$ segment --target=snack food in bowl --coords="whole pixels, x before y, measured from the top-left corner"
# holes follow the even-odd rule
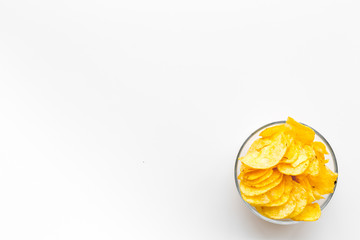
[[[330,200],[335,189],[338,174],[336,158],[330,146],[324,137],[312,128],[297,122],[289,117],[286,122],[277,122],[264,126],[253,133],[245,142],[239,152],[235,167],[235,175],[237,188],[242,198],[250,209],[261,218],[270,222],[281,224],[291,224],[300,221],[315,221],[320,218],[321,212]]]

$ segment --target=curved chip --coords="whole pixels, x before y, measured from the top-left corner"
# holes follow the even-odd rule
[[[315,176],[319,175],[320,171],[320,163],[318,159],[317,158],[313,158],[309,163],[309,167],[307,168],[305,172],[306,174],[310,174],[311,176]]]
[[[293,141],[288,148],[281,162],[286,163],[292,163],[296,161],[298,159],[299,153],[301,146],[299,142],[295,141]]]
[[[283,177],[282,182],[272,189],[267,192],[266,195],[273,201],[278,199],[284,194],[285,188],[285,184],[286,180],[284,179],[287,179]]]
[[[265,165],[269,168],[274,166],[278,163],[280,162],[286,152],[288,144],[288,140],[285,135],[281,133],[278,136],[274,137],[274,142],[270,145],[262,149],[261,153],[261,157],[268,159],[268,160]]]
[[[305,172],[309,165],[309,160],[306,160],[306,161],[302,163],[296,167],[294,167],[290,164],[282,163],[278,164],[277,169],[284,174],[290,175],[294,176],[299,175]]]
[[[265,138],[266,139],[262,138],[258,138],[260,139],[255,140],[250,147],[248,151],[248,152],[259,151],[264,147],[270,145],[272,141],[271,139]]]
[[[240,173],[238,177],[239,180],[242,180],[246,174],[253,172],[258,169],[254,169],[242,163],[240,166]]]
[[[325,147],[324,143],[316,141],[312,143],[312,146],[314,150],[320,153],[325,154],[329,154],[326,149],[326,145]]]
[[[242,180],[240,183],[240,192],[248,196],[254,196],[262,194],[277,186],[282,181],[283,175],[281,174],[279,178],[269,184],[259,188],[253,187],[246,185]]]
[[[291,194],[292,194],[296,202],[296,206],[293,212],[287,217],[292,218],[298,215],[303,211],[307,204],[307,194],[305,188],[304,188],[298,183],[294,181],[293,184],[293,190]]]
[[[254,151],[249,153],[245,156],[241,158],[240,159],[243,163],[252,168],[259,169],[265,169],[270,168],[278,164],[284,155],[286,151],[287,147],[287,140],[284,134],[282,133],[274,137],[273,143],[263,148],[260,152]]]
[[[307,156],[306,151],[304,148],[300,148],[302,149],[299,149],[297,159],[291,163],[291,166],[296,167],[303,162],[307,160]]]
[[[293,185],[292,186],[293,181],[291,177],[286,175],[284,175],[285,183],[285,187],[284,192],[279,199],[270,202],[270,203],[262,205],[265,206],[271,207],[274,206],[279,206],[284,204],[289,200]]]
[[[294,167],[296,167],[302,163],[307,160],[311,161],[314,157],[315,159],[315,153],[313,149],[308,145],[306,145],[301,149],[300,150],[299,155],[297,159],[291,165]]]
[[[290,199],[284,204],[279,206],[273,207],[261,207],[261,210],[264,215],[270,218],[275,219],[282,219],[286,218],[294,211],[296,207],[296,203],[293,196],[290,196]]]
[[[316,200],[315,196],[314,196],[312,188],[307,178],[307,177],[300,175],[302,176],[297,176],[296,179],[299,183],[300,184],[306,189],[307,197],[307,203],[309,204]]]
[[[311,144],[313,141],[315,137],[315,132],[310,128],[300,123],[296,122],[293,118],[289,117],[288,118],[285,125],[285,126],[288,132],[289,131],[294,137],[294,138],[299,140],[306,144]]]
[[[244,164],[252,168],[249,164],[250,163],[255,162],[260,155],[260,152],[256,151],[251,151],[253,152],[249,152],[244,156],[239,158],[239,159],[242,163],[242,165]],[[263,168],[261,169],[268,169],[265,167]],[[252,163],[251,165],[253,165]]]
[[[269,203],[272,200],[265,194],[263,194],[255,196],[246,196],[245,194],[241,194],[242,198],[247,202],[252,205],[261,205]]]
[[[245,177],[243,181],[248,185],[253,186],[267,179],[273,175],[273,171],[272,169],[268,169],[266,173],[262,176],[256,179],[252,180],[245,180]]]
[[[327,166],[322,166],[320,169],[320,173],[316,176],[311,176],[310,174],[309,178],[308,176],[309,182],[313,188],[313,190],[316,190],[319,194],[323,195],[324,194],[328,194],[333,192],[337,178],[337,173],[332,172]]]
[[[251,167],[244,165],[246,164],[241,164],[240,167],[240,175],[243,174],[254,171],[256,169],[249,168]]]
[[[264,181],[257,182],[259,183],[254,183],[250,181],[245,181],[246,184],[250,186],[259,188],[267,185],[279,178],[281,177],[282,173],[281,173],[276,169],[274,170],[273,170],[271,175],[263,180]],[[258,180],[253,180],[256,181]]]
[[[275,134],[276,134],[285,130],[285,125],[283,124],[279,124],[281,125],[277,125],[275,126],[269,127],[262,131],[259,135],[260,136],[264,138],[266,137],[270,137],[274,135]]]
[[[268,185],[279,178],[283,177],[282,176],[282,172],[281,174],[277,169],[275,169],[270,177],[256,184],[252,185],[249,186],[253,186],[258,188]]]
[[[320,207],[318,203],[312,203],[314,204],[307,205],[302,212],[298,215],[292,218],[293,220],[298,221],[315,221],[319,219],[321,215],[321,211]]]
[[[255,169],[247,163],[250,162],[250,164],[253,160],[254,161],[260,156],[260,152],[256,151],[251,151],[253,152],[249,152],[244,156],[240,157],[239,159],[242,163],[242,165],[245,165],[252,169]]]
[[[244,174],[244,178],[243,179],[252,181],[253,180],[257,179],[268,173],[270,170],[272,173],[272,169],[257,169],[257,170]]]

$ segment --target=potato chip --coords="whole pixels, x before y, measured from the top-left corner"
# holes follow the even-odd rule
[[[313,188],[312,191],[314,196],[316,200],[324,199],[324,197],[320,194],[318,190]]]
[[[306,189],[307,197],[307,203],[309,204],[316,200],[315,196],[314,196],[312,188],[307,178],[308,177],[302,176],[297,176],[296,178],[299,183],[300,184]]]
[[[249,167],[244,164],[241,164],[240,169],[240,173],[238,177],[239,180],[242,180],[244,175],[250,172],[254,171],[256,170]]]
[[[264,138],[266,137],[270,137],[276,134],[284,131],[285,129],[285,125],[283,124],[279,124],[281,125],[276,125],[265,129],[258,135]]]
[[[282,182],[272,189],[267,192],[266,195],[273,201],[278,199],[284,194],[285,188],[285,183],[286,181],[284,177],[283,176]]]
[[[261,205],[257,206],[256,205],[254,206],[257,211],[258,212],[264,216],[266,217],[263,212],[262,210],[262,206]]]
[[[271,201],[269,197],[265,194],[263,194],[255,196],[246,196],[245,194],[241,194],[242,198],[247,202],[252,205],[261,205],[269,203]]]
[[[302,163],[296,167],[294,167],[290,164],[282,163],[278,164],[277,168],[281,173],[294,176],[299,175],[305,172],[309,165],[309,160],[306,160],[306,161]]]
[[[305,174],[309,174],[313,176],[317,176],[319,174],[320,170],[320,163],[318,159],[316,158],[312,158],[314,159],[311,159],[309,163],[309,167],[306,169]]]
[[[269,177],[264,179],[263,181],[258,182],[258,179],[253,181],[244,181],[246,184],[250,186],[259,188],[267,185],[281,177],[282,175],[276,168]],[[256,183],[253,182],[255,181]]]
[[[275,219],[282,219],[286,218],[295,210],[296,206],[296,201],[295,201],[293,196],[290,196],[290,199],[284,204],[279,206],[273,207],[261,207],[261,210],[264,215],[270,218]]]
[[[328,163],[329,160],[327,159],[326,161],[324,154],[317,151],[315,151],[316,158],[319,160],[320,166],[322,165],[326,165],[324,164]]]
[[[262,138],[258,138],[260,139],[255,140],[251,146],[250,147],[248,151],[248,152],[259,151],[264,147],[270,145],[272,142],[272,140],[267,138],[266,139]]]
[[[299,142],[293,141],[289,146],[282,160],[280,161],[283,163],[292,163],[296,161],[298,159],[299,153],[301,146]]]
[[[308,157],[307,152],[305,148],[301,148],[298,153],[298,157],[292,164],[291,162],[291,166],[295,168],[296,167],[307,160],[308,160]]]
[[[320,207],[318,203],[314,203],[306,206],[302,212],[298,215],[292,218],[293,220],[298,221],[315,221],[319,219],[321,215],[321,211]]]
[[[324,154],[315,150],[314,149],[316,158],[318,158],[320,160],[324,160],[325,158]]]
[[[260,156],[260,152],[256,151],[251,151],[253,152],[249,152],[244,156],[239,158],[239,159],[242,163],[243,164],[248,165],[250,168],[250,164],[252,165],[256,165],[252,162],[256,162],[257,160]],[[267,169],[267,167],[263,167],[262,169]]]
[[[240,174],[243,174],[249,172],[256,170],[249,167],[244,164],[241,164],[240,169]]]
[[[241,158],[240,159],[243,163],[253,168],[258,169],[265,169],[270,168],[278,164],[284,155],[286,151],[287,147],[287,140],[284,134],[281,133],[274,138],[273,143],[265,147],[259,152],[256,151],[248,153],[247,155]]]
[[[295,200],[296,204],[296,206],[294,210],[288,217],[288,218],[292,218],[298,215],[303,211],[307,204],[307,194],[305,188],[304,188],[298,183],[294,181],[293,184],[293,189],[292,194]]]
[[[288,131],[293,135],[295,139],[297,139],[306,144],[311,144],[313,141],[315,137],[315,132],[310,128],[306,126],[295,121],[293,118],[289,117],[288,118],[285,125],[285,126],[287,130]]]
[[[312,143],[312,146],[314,150],[320,153],[325,154],[329,154],[326,149],[326,145],[325,147],[324,143],[315,141],[315,142]]]
[[[270,203],[264,204],[262,205],[265,206],[270,206],[268,207],[275,206],[279,206],[284,204],[289,200],[291,191],[292,191],[293,184],[292,183],[293,181],[290,176],[284,175],[285,182],[284,186],[285,184],[284,192],[279,199],[271,201]]]
[[[334,189],[336,180],[337,180],[337,173],[333,173],[327,166],[322,166],[318,175],[318,176],[308,176],[309,182],[314,189],[318,191],[321,195],[332,193]]]
[[[250,186],[253,186],[259,188],[267,185],[275,181],[279,178],[282,177],[283,174],[281,173],[276,169],[272,172],[274,173],[268,178],[256,184],[250,184]]]
[[[285,153],[287,149],[288,144],[288,140],[284,134],[279,134],[279,135],[275,137],[274,142],[270,145],[263,148],[261,152],[262,153],[262,157],[268,158],[271,163],[267,165],[270,165],[270,167],[274,166],[281,160]]]
[[[249,172],[244,174],[244,178],[242,179],[249,180],[254,180],[259,178],[266,174],[270,171],[272,172],[272,169],[257,169],[257,170]]]
[[[253,186],[267,179],[271,176],[272,176],[273,172],[273,170],[272,169],[268,169],[266,173],[262,176],[256,179],[252,180],[245,180],[244,178],[244,182],[248,185]]]
[[[280,177],[274,181],[269,184],[259,188],[253,187],[246,185],[242,180],[240,183],[240,192],[248,196],[254,196],[262,194],[270,190],[278,185],[282,180],[283,175],[280,175]]]

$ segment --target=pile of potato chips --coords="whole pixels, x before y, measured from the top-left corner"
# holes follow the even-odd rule
[[[321,199],[323,195],[332,193],[337,179],[337,173],[332,172],[325,164],[330,160],[325,160],[325,155],[328,153],[324,144],[320,142],[314,142],[315,133],[312,129],[297,122],[293,119],[289,117],[285,124],[278,125],[267,128],[260,133],[260,138],[255,141],[251,146],[246,155],[238,159],[242,162],[238,178],[240,181],[240,191],[243,199],[256,208],[258,212],[267,217],[273,219],[291,219],[297,221],[317,221],[322,213],[319,204],[313,201]]]

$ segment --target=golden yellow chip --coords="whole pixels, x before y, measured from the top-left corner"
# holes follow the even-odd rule
[[[298,221],[315,221],[319,219],[321,215],[321,211],[320,207],[318,203],[314,203],[306,206],[302,212],[298,215],[292,218],[293,220]]]
[[[254,196],[262,194],[270,190],[278,185],[282,180],[283,175],[280,175],[280,177],[274,181],[269,184],[259,188],[253,187],[246,185],[242,180],[240,183],[240,192],[248,196]]]
[[[291,166],[295,168],[296,167],[307,160],[308,160],[307,150],[305,148],[301,148],[298,153],[298,157],[292,164],[291,162]]]
[[[295,200],[296,204],[296,206],[294,210],[288,217],[288,218],[292,218],[298,215],[303,211],[307,204],[307,196],[306,189],[304,188],[298,183],[294,181],[293,184],[293,189],[292,194]]]
[[[290,199],[284,204],[279,206],[273,207],[261,207],[261,212],[266,216],[273,219],[282,219],[286,218],[294,211],[296,207],[296,203],[293,196],[290,196]]]
[[[317,158],[320,160],[324,160],[325,158],[324,154],[315,150],[316,159]]]
[[[253,152],[249,152],[244,156],[239,158],[239,159],[242,163],[242,165],[244,164],[249,166],[250,168],[249,162],[252,165],[256,165],[252,162],[255,162],[255,164],[257,160],[260,156],[260,152],[256,151],[251,151]],[[267,169],[267,167],[262,167],[264,168],[260,168],[263,169]]]
[[[259,151],[264,147],[270,145],[272,141],[271,139],[265,138],[267,139],[262,138],[258,138],[260,139],[255,140],[251,146],[250,147],[248,151],[248,152]]]
[[[285,125],[283,124],[279,124],[281,125],[278,125],[267,128],[260,133],[259,136],[264,137],[262,138],[269,137],[273,136],[273,135],[284,131],[285,129]]]
[[[242,179],[249,180],[254,180],[259,178],[266,174],[270,171],[272,171],[272,169],[257,169],[257,170],[249,172],[244,174],[244,178]]]
[[[329,160],[327,159],[326,161],[325,158],[324,154],[317,151],[315,151],[316,157],[319,161],[320,165],[326,165],[324,164],[328,163]]]
[[[284,179],[287,179],[283,177],[282,182],[272,189],[267,192],[266,195],[273,201],[278,199],[284,194],[285,188],[285,184],[286,180]]]
[[[296,167],[293,167],[291,164],[281,163],[277,165],[278,170],[282,173],[285,174],[294,176],[299,175],[305,172],[309,165],[309,160],[306,160],[306,161],[302,163]]]
[[[306,126],[295,121],[293,118],[289,117],[288,118],[285,125],[285,126],[294,138],[299,140],[306,144],[311,144],[313,141],[315,137],[315,132],[310,128]]]
[[[312,158],[314,159],[310,160],[309,166],[305,172],[305,174],[309,174],[313,176],[317,176],[319,174],[320,170],[320,163],[318,159],[316,158]]]
[[[260,152],[254,151],[249,153],[245,156],[241,158],[240,159],[243,163],[252,168],[259,169],[265,169],[270,168],[278,164],[284,155],[286,151],[287,147],[287,141],[286,136],[282,133],[281,133],[274,137],[273,142],[273,143],[263,148],[262,148]]]
[[[243,174],[249,172],[256,170],[249,167],[244,164],[241,164],[240,169],[240,174]]]
[[[271,207],[275,206],[279,206],[284,204],[289,200],[293,185],[292,184],[293,181],[291,177],[286,175],[284,175],[285,182],[284,186],[285,184],[284,192],[279,199],[271,201],[272,202],[262,205],[265,206]]]
[[[297,176],[296,178],[299,183],[300,184],[306,189],[307,197],[307,203],[309,204],[316,200],[315,196],[314,196],[312,188],[306,176]]]
[[[273,172],[273,170],[272,169],[268,169],[266,173],[262,176],[256,179],[252,180],[244,180],[246,179],[242,180],[248,185],[253,186],[267,179],[272,176]]]
[[[261,152],[263,157],[268,159],[267,165],[270,166],[267,168],[275,166],[282,158],[284,155],[287,149],[287,142],[288,140],[284,134],[279,134],[276,138],[275,136],[274,142],[268,146],[264,147]]]
[[[327,166],[322,166],[321,165],[319,174],[317,176],[313,176],[309,175],[308,180],[309,178],[309,182],[313,188],[313,189],[318,191],[318,193],[322,195],[332,193],[334,189],[335,183],[337,179],[337,173],[332,172]]]
[[[250,173],[255,171],[256,170],[258,169],[253,169],[249,167],[244,164],[241,164],[240,169],[240,173],[238,177],[239,180],[242,180],[244,177],[245,176],[248,174],[250,174]]]
[[[242,193],[242,198],[247,202],[252,205],[264,205],[271,202],[269,201],[271,201],[279,199],[283,194],[285,189],[286,178],[284,177],[280,184],[277,185],[277,186],[265,193],[260,195],[250,197],[243,194]],[[288,196],[290,196],[289,192],[291,191],[287,190],[288,192]],[[285,200],[284,204],[286,202]]]
[[[322,196],[317,189],[313,188],[312,191],[314,196],[316,200],[324,199],[324,197],[322,197]]]
[[[255,151],[247,154],[244,157],[240,158],[241,162],[252,168],[261,169],[265,169],[270,168],[278,164],[284,155],[286,151],[287,147],[287,141],[286,136],[282,133],[280,133],[273,138],[273,142],[269,145],[263,148],[262,148],[260,152]]]
[[[318,141],[312,143],[312,145],[313,149],[318,152],[324,154],[329,154],[326,149],[326,146],[321,142],[316,142]]]
[[[267,185],[276,180],[282,176],[282,172],[281,174],[276,168],[269,177],[264,179],[263,181],[259,182],[258,181],[258,179],[257,179],[253,181],[245,181],[243,182],[250,186],[259,188]],[[258,183],[254,183],[255,182],[256,182]]]
[[[265,194],[263,194],[255,196],[246,196],[245,194],[241,194],[242,198],[247,202],[252,205],[261,205],[269,203],[271,201],[269,197]]]
[[[301,146],[299,142],[295,141],[293,141],[288,148],[282,160],[280,161],[283,163],[290,163],[290,164],[294,162],[298,159]]]

